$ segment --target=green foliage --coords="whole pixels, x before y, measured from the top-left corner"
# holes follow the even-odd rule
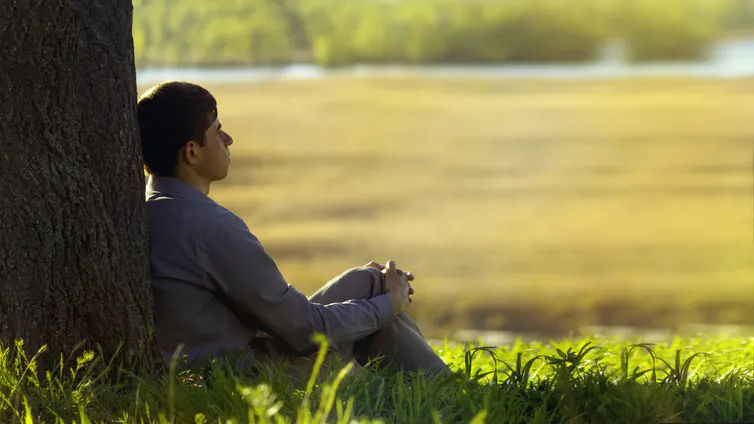
[[[719,36],[722,22],[732,29],[754,25],[754,8],[751,0],[508,0],[241,0],[208,2],[197,0],[134,0],[134,39],[137,63],[141,66],[187,65],[272,64],[311,61],[323,66],[336,66],[356,63],[549,62],[583,61],[591,59],[605,42],[615,37],[627,39],[634,60],[691,59],[702,57],[710,44]]]
[[[457,373],[445,377],[404,373],[394,369],[369,367],[355,370],[326,356],[327,340],[319,339],[321,350],[308,374],[303,375],[286,365],[265,363],[255,375],[242,375],[228,362],[216,362],[201,371],[172,366],[162,372],[146,371],[135,374],[123,369],[111,373],[112,361],[106,364],[95,352],[77,352],[53,370],[41,376],[20,343],[13,347],[0,347],[0,422],[39,422],[230,423],[400,422],[435,423],[447,422],[502,423],[609,422],[709,422],[714,421],[741,422],[754,420],[754,339],[713,337],[705,339],[676,340],[667,344],[651,344],[611,339],[517,343],[508,347],[444,346],[435,348]],[[680,353],[688,344],[700,350],[683,360]],[[705,352],[710,361],[691,363]],[[673,365],[662,357],[675,357]],[[656,374],[665,372],[665,378],[657,379]],[[629,374],[630,365],[635,365],[634,373]]]
[[[754,30],[754,0],[728,0],[724,22],[726,26],[732,30]]]
[[[707,48],[717,39],[719,32],[719,24],[722,20],[727,9],[725,1],[715,0],[667,0],[660,3],[652,0],[636,0],[623,5],[620,24],[631,48],[631,58],[636,61],[667,59],[695,59],[704,58]]]
[[[192,64],[212,65],[219,64],[256,64],[286,62],[291,58],[295,39],[285,8],[269,0],[242,0],[215,2],[163,0],[134,0],[134,38],[136,62],[157,65]]]

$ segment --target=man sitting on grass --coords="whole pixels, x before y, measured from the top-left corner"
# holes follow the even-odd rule
[[[308,298],[286,282],[273,260],[242,219],[209,198],[210,184],[227,176],[233,139],[222,128],[215,99],[205,88],[187,82],[167,82],[151,88],[138,100],[138,115],[145,168],[150,175],[146,191],[150,266],[156,317],[162,351],[167,362],[182,345],[189,361],[206,359],[236,352],[278,360],[309,356],[317,350],[311,338],[314,333],[324,333],[345,362],[354,359],[363,366],[370,359],[384,356],[383,365],[393,364],[410,371],[450,372],[447,365],[435,354],[405,310],[410,300],[412,274],[396,268],[395,262],[389,260],[385,266],[372,262],[362,267],[353,268],[336,277]]]

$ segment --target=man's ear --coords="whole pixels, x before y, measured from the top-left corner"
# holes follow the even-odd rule
[[[185,161],[189,164],[195,165],[198,161],[198,157],[199,153],[198,144],[193,141],[188,141],[184,146],[182,150],[182,155]]]

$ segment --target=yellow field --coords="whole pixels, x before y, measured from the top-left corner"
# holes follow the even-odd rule
[[[609,312],[620,308],[630,321],[640,314],[650,323],[682,311],[690,319],[742,322],[754,319],[743,309],[724,307],[688,316],[694,305],[712,301],[751,301],[754,296],[754,186],[754,80],[717,81],[695,80],[562,81],[451,79],[341,79],[317,81],[284,81],[237,85],[206,85],[218,99],[223,127],[235,138],[229,179],[214,185],[210,196],[241,216],[267,248],[290,283],[307,293],[345,269],[373,260],[395,259],[400,267],[415,272],[416,309],[427,324],[447,325],[463,316],[466,325],[521,329],[553,325],[534,316],[553,313],[565,328],[591,322],[621,321]]]

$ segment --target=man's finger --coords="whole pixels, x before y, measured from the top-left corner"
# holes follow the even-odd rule
[[[405,274],[408,276],[409,280],[409,281],[413,281],[415,277],[414,276],[409,270],[409,272],[405,272],[401,269],[396,269],[396,273],[399,275],[403,275]],[[381,268],[379,269],[383,270],[386,268],[384,266]]]
[[[390,260],[389,259],[386,263],[386,267],[387,271],[397,273],[396,263],[394,261]]]

